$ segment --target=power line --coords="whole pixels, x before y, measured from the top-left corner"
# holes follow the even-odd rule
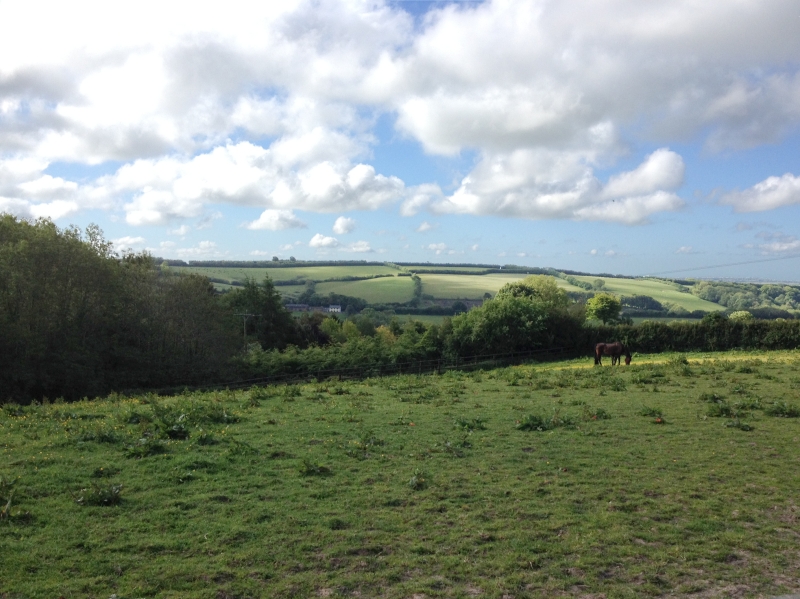
[[[724,264],[681,269],[652,273],[644,276],[655,276],[669,274],[688,272],[733,266],[745,265],[759,263],[791,259],[800,257],[800,253],[795,255],[785,256],[755,260]]]

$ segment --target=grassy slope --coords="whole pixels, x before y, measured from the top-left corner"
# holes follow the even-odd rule
[[[397,274],[396,269],[380,266],[323,266],[325,267],[269,268],[177,267],[179,271],[196,272],[213,278],[234,281],[243,281],[247,276],[261,281],[266,274],[274,280],[290,280],[300,277],[314,280],[350,276],[368,276],[376,274]],[[523,279],[525,274],[457,275],[425,274],[420,266],[420,275],[423,281],[423,292],[442,299],[468,298],[473,299],[481,298],[486,292],[494,293],[506,283]],[[412,298],[412,285],[406,276],[368,281],[340,282],[320,284],[316,289],[321,293],[333,292],[362,298],[370,302],[405,302]],[[660,301],[671,301],[689,310],[721,310],[725,308],[679,291],[669,284],[648,280],[607,278],[605,289],[613,293],[624,295],[649,295]],[[277,287],[283,296],[296,296],[303,287]],[[561,279],[556,279],[559,286],[568,291],[583,291]],[[447,267],[470,272],[470,267]],[[579,278],[590,282],[597,278],[589,276]],[[220,290],[228,286],[216,284]]]
[[[278,597],[342,596],[383,597],[531,597],[580,596],[639,597],[653,595],[719,597],[785,593],[800,589],[797,490],[800,486],[797,449],[800,422],[754,411],[747,419],[756,429],[748,432],[723,426],[725,419],[705,417],[710,404],[698,398],[702,393],[719,392],[732,401],[799,402],[798,353],[690,355],[690,365],[649,363],[638,355],[630,368],[592,368],[590,360],[476,373],[317,384],[272,389],[257,401],[247,392],[99,401],[34,408],[22,415],[0,414],[0,477],[17,481],[10,518],[0,522],[0,596],[17,597]],[[189,415],[190,439],[165,441],[164,454],[126,458],[126,445],[141,446],[155,402]],[[552,418],[555,410],[575,423],[542,433],[517,430],[514,425],[530,413]],[[100,491],[123,484],[119,506],[76,504],[94,486]],[[667,425],[640,414],[644,406],[663,409]],[[601,407],[611,417],[594,419]]]
[[[331,292],[362,298],[371,303],[398,302],[406,302],[412,300],[414,287],[411,277],[397,277],[359,281],[320,283],[316,285],[316,292],[322,296]]]
[[[652,280],[642,279],[630,279],[602,278],[605,282],[604,290],[621,295],[648,295],[662,302],[667,301],[673,302],[690,311],[697,310],[712,311],[726,309],[722,306],[699,298],[688,293],[680,292],[670,284]],[[590,282],[602,277],[581,276],[576,278]]]
[[[321,266],[319,267],[254,268],[200,267],[173,267],[174,270],[197,273],[213,278],[243,282],[246,277],[254,278],[260,283],[266,274],[273,280],[289,280],[300,278],[311,280],[320,280],[332,278],[351,276],[370,276],[378,274],[385,274],[396,275],[398,270],[384,266]]]
[[[437,298],[456,298],[479,299],[487,292],[494,294],[505,284],[523,279],[527,275],[521,274],[493,274],[477,276],[445,275],[437,274],[420,274],[423,284],[423,293],[430,294]],[[583,291],[579,288],[575,287],[560,279],[555,279],[560,288],[570,291]]]

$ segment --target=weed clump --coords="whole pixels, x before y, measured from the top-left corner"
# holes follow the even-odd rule
[[[346,452],[347,456],[359,459],[366,459],[370,457],[370,451],[375,447],[383,446],[385,442],[381,439],[377,438],[370,430],[362,433],[358,439],[351,442],[351,446]]]
[[[728,428],[736,428],[745,431],[751,431],[755,428],[753,426],[747,423],[743,422],[738,418],[733,419],[726,422],[724,426]]]
[[[139,439],[137,442],[127,446],[125,452],[127,457],[140,459],[154,455],[162,454],[166,452],[166,447],[158,438],[151,436],[146,436]]]
[[[299,471],[302,476],[328,476],[332,475],[332,470],[328,467],[312,461],[304,458],[299,468]]]
[[[544,431],[566,426],[572,425],[573,421],[571,417],[561,414],[560,409],[555,409],[552,416],[546,417],[535,414],[531,414],[518,421],[516,425],[516,429],[526,431]]]
[[[476,418],[468,419],[464,417],[455,418],[454,425],[455,428],[471,432],[475,430],[486,430],[486,424],[484,418]]]
[[[422,470],[416,469],[413,474],[408,483],[408,487],[413,491],[417,491],[425,489],[428,485],[428,477],[426,473]]]
[[[588,406],[584,406],[583,411],[584,418],[587,420],[603,420],[608,419],[612,416],[603,408],[593,408]]]
[[[775,417],[792,418],[796,418],[800,417],[800,409],[797,405],[790,404],[784,401],[777,401],[763,411],[768,415]]]
[[[122,501],[121,491],[123,485],[119,484],[104,485],[94,484],[89,488],[84,488],[79,491],[79,495],[75,500],[79,505],[100,506],[110,506],[119,505]]]

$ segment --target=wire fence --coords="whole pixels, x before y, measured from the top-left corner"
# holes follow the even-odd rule
[[[463,357],[443,358],[400,362],[367,364],[344,368],[312,369],[204,385],[181,385],[143,390],[129,390],[126,394],[153,392],[162,395],[178,393],[185,390],[194,391],[208,391],[228,389],[239,389],[269,385],[331,380],[360,380],[376,377],[416,374],[442,373],[453,370],[470,370],[485,369],[524,363],[530,361],[544,361],[577,356],[574,348],[553,347],[519,352],[484,354]]]

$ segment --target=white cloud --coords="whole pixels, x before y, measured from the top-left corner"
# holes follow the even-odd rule
[[[471,250],[473,251],[477,251],[479,249],[479,245],[477,244],[475,244],[471,246]]]
[[[612,177],[603,190],[602,197],[607,198],[621,198],[646,195],[665,189],[674,189],[680,186],[683,182],[685,167],[682,158],[677,154],[667,149],[662,148],[647,157],[643,163],[635,169]]]
[[[177,246],[176,242],[170,241],[163,241],[159,243],[159,247],[163,249],[170,249]]]
[[[789,205],[800,204],[800,178],[788,173],[780,177],[775,176],[770,177],[743,191],[732,192],[724,195],[720,203],[733,206],[736,212],[753,212],[770,210]]]
[[[605,187],[593,174],[592,169],[587,163],[592,157],[584,154],[546,151],[520,150],[511,153],[484,157],[451,196],[432,203],[430,208],[436,212],[515,217],[535,219],[557,218],[561,219],[610,221],[626,224],[640,224],[646,222],[654,213],[677,210],[684,205],[683,200],[669,190],[658,190],[658,186],[674,186],[682,183],[683,163],[679,156],[667,150],[661,150],[648,157],[642,165],[633,171],[620,174]],[[625,196],[627,192],[652,192],[645,195]]]
[[[441,254],[447,250],[446,244],[442,243],[432,243],[427,246],[427,249],[434,251],[437,255]]]
[[[367,241],[358,241],[345,247],[345,251],[357,253],[369,253],[374,252]]]
[[[180,258],[206,258],[221,257],[225,254],[217,249],[217,245],[214,241],[205,240],[198,243],[196,246],[188,248],[178,248],[173,252]]]
[[[782,240],[766,244],[759,245],[759,248],[766,252],[773,253],[781,253],[794,252],[800,250],[800,240],[792,236]]]
[[[340,242],[335,238],[326,236],[318,233],[313,236],[308,245],[313,248],[334,248],[340,246]]]
[[[418,25],[399,2],[294,1],[256,4],[233,0],[222,10],[214,4],[138,2],[103,6],[81,0],[64,5],[34,0],[0,3],[0,209],[24,216],[65,218],[87,208],[123,211],[130,225],[160,225],[184,219],[202,219],[197,228],[207,225],[210,205],[231,204],[276,211],[339,212],[377,209],[398,202],[405,217],[423,210],[536,219],[604,220],[634,225],[684,204],[675,192],[683,182],[683,159],[665,147],[700,137],[712,152],[776,142],[800,125],[800,46],[796,2],[650,3],[622,0],[599,4],[588,0],[545,4],[520,0],[436,4]],[[477,163],[451,195],[430,183],[408,189],[400,179],[379,174],[369,164],[377,115],[397,115],[397,129],[434,154],[476,153]],[[799,203],[797,177],[784,174],[722,199],[742,213]],[[93,180],[72,181],[46,173],[49,162],[93,164],[122,161],[118,172]],[[604,186],[595,172],[610,172],[618,159],[642,141],[662,147],[629,172],[613,174]],[[283,221],[265,218],[266,228]],[[267,148],[254,142],[273,139]]]
[[[592,254],[593,256],[598,254],[598,250],[597,249],[593,249],[589,252],[591,256]]]
[[[347,234],[351,232],[355,229],[356,225],[356,220],[347,217],[341,216],[336,219],[336,220],[333,226],[333,232],[340,235]]]
[[[256,221],[251,222],[246,225],[247,228],[253,230],[260,230],[264,229],[274,231],[283,230],[293,228],[305,228],[308,226],[297,218],[291,210],[282,210],[266,209]]]
[[[186,225],[182,225],[178,227],[167,231],[169,235],[174,235],[182,237],[188,234],[190,228]]]
[[[416,231],[419,232],[426,232],[436,227],[433,225],[426,221],[424,221],[417,227]]]
[[[139,236],[135,237],[129,236],[123,236],[123,237],[116,239],[111,240],[116,249],[119,251],[134,247],[135,246],[141,246],[146,242],[145,238]]]
[[[675,253],[678,254],[690,254],[695,253],[692,246],[682,246],[677,249]]]

